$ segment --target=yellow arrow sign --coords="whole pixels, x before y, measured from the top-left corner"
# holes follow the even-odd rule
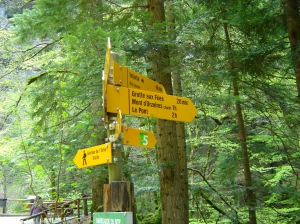
[[[137,116],[152,117],[156,118],[176,121],[191,122],[197,114],[197,110],[193,104],[190,99],[176,96],[163,94],[152,92],[110,85],[107,85],[107,112],[116,113],[120,109],[123,114],[128,114]]]
[[[123,126],[123,144],[126,145],[135,146],[145,148],[153,148],[155,145],[157,141],[153,133],[148,131],[131,128],[132,127]]]
[[[112,156],[111,143],[108,143],[104,144],[79,150],[77,152],[73,160],[77,167],[80,168],[84,168],[97,165],[104,164],[112,163]]]
[[[164,87],[164,86],[153,80],[145,76],[118,63],[114,61],[113,64],[113,75],[114,83],[115,83],[124,87],[128,87],[130,88],[144,90],[152,92],[156,92],[166,94]]]

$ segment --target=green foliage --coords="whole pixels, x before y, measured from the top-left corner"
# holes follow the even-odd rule
[[[204,1],[171,1],[175,16],[175,38],[171,39],[158,31],[167,24],[157,24],[150,30],[146,1],[120,1],[116,4],[101,1],[37,0],[32,6],[13,16],[10,30],[0,29],[1,72],[0,77],[0,153],[0,162],[9,165],[6,171],[1,167],[0,180],[6,175],[13,180],[14,184],[8,183],[8,196],[19,193],[18,197],[25,197],[34,192],[42,194],[44,198],[63,197],[77,198],[84,190],[90,193],[91,179],[96,175],[106,179],[107,171],[105,167],[78,170],[72,161],[77,150],[98,144],[105,139],[105,129],[101,125],[101,72],[104,62],[107,36],[111,38],[114,50],[121,54],[122,64],[151,77],[152,59],[149,52],[154,48],[164,45],[177,50],[170,59],[175,63],[166,71],[181,72],[183,96],[191,98],[199,111],[194,121],[186,125],[186,139],[188,155],[190,194],[190,213],[191,223],[244,223],[248,219],[244,180],[243,159],[235,107],[237,102],[242,106],[251,166],[253,187],[257,198],[257,223],[291,223],[299,220],[299,127],[299,107],[286,32],[280,1],[231,1],[208,0]],[[125,148],[123,170],[126,178],[134,182],[138,219],[140,223],[161,223],[161,213],[159,189],[158,167],[155,151],[145,151],[134,148]],[[126,117],[126,122],[131,126],[155,131],[155,119]],[[234,95],[232,80],[238,76],[239,97]],[[225,40],[224,24],[228,26],[231,50]],[[234,68],[229,70],[229,57]],[[13,44],[8,43],[13,39]]]
[[[156,210],[155,213],[150,213],[143,215],[137,215],[137,219],[139,223],[144,224],[159,224],[163,221],[162,220],[161,208],[159,207],[160,208]]]

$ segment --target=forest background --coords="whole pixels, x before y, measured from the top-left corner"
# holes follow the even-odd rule
[[[299,45],[300,33],[299,0],[165,0],[132,1],[96,0],[1,0],[0,17],[0,106],[0,198],[23,198],[38,194],[47,199],[76,198],[84,193],[93,197],[92,211],[99,211],[102,207],[102,188],[108,179],[107,166],[78,169],[72,161],[77,150],[104,143],[106,131],[102,124],[101,73],[104,65],[107,37],[111,39],[113,50],[120,55],[120,63],[163,84],[168,94],[181,95],[191,99],[199,111],[193,122],[187,124],[163,121],[150,118],[124,117],[124,122],[129,126],[154,131],[158,140],[156,148],[152,150],[129,147],[123,147],[123,168],[124,180],[134,182],[137,218],[138,223],[258,223],[300,223],[299,178],[299,125],[300,73]],[[6,212],[22,210],[21,206],[16,204]]]

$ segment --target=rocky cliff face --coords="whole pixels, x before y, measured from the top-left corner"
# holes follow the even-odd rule
[[[8,25],[8,19],[6,17],[5,12],[5,8],[0,6],[0,28],[5,29]]]
[[[5,8],[0,6],[0,16],[3,17],[5,13]]]

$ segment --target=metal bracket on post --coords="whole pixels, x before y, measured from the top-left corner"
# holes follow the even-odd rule
[[[117,142],[113,143],[112,147],[114,148],[119,147],[123,146],[122,145],[121,143],[115,143]]]
[[[120,158],[113,157],[113,163],[122,162],[124,161],[122,160],[124,159]]]
[[[114,134],[110,135],[109,138],[110,142],[114,142],[118,139],[116,139],[116,135]]]
[[[109,125],[109,130],[114,130],[115,128],[115,122],[111,123]]]

